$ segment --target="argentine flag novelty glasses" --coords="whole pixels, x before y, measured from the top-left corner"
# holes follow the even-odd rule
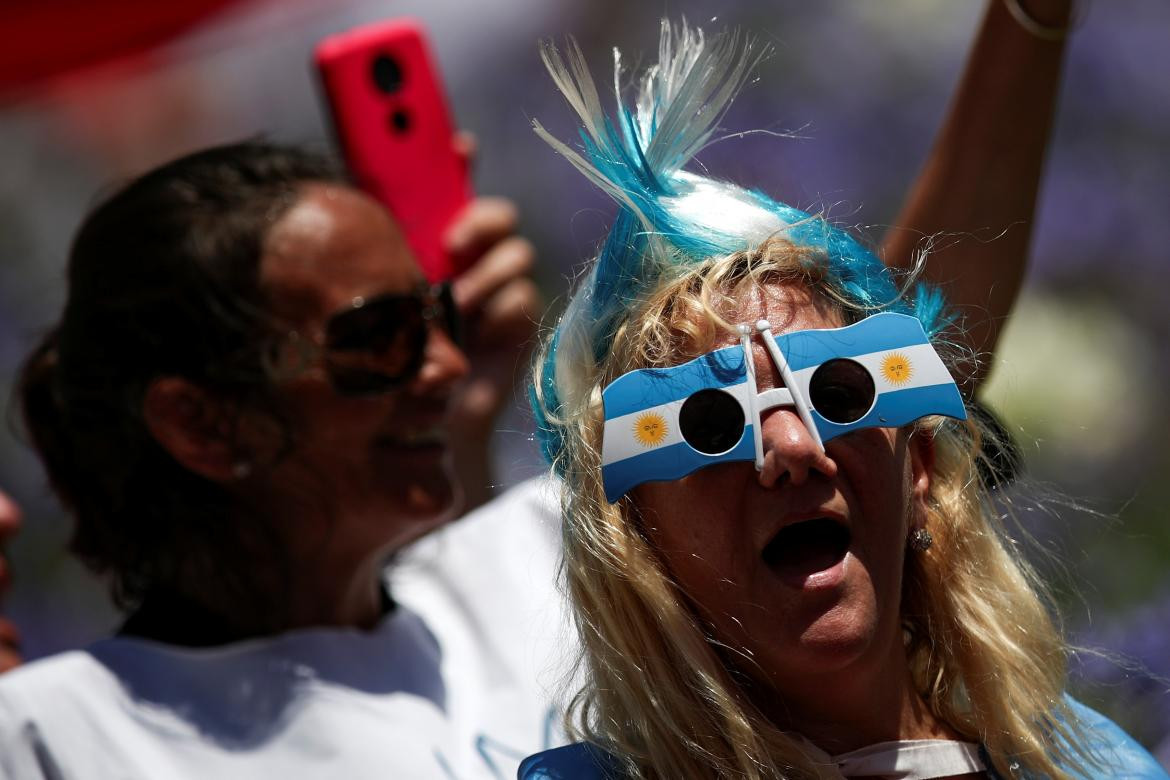
[[[967,417],[958,388],[915,317],[884,311],[844,328],[803,330],[774,336],[766,319],[754,325],[785,385],[758,392],[751,349],[753,327],[740,324],[740,344],[718,349],[676,367],[634,370],[614,380],[602,392],[605,422],[602,451],[602,478],[607,499],[613,503],[632,488],[646,481],[679,479],[704,466],[733,461],[754,461],[758,470],[763,466],[760,413],[777,406],[793,406],[818,446],[838,436],[861,428],[902,426],[928,415],[944,415],[962,420]]]

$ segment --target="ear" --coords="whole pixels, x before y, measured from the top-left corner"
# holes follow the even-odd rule
[[[237,481],[239,477],[239,460],[232,433],[232,424],[224,404],[212,398],[206,391],[185,379],[178,377],[162,377],[153,380],[148,387],[143,400],[143,415],[146,426],[156,441],[183,467],[210,480],[223,483]]]
[[[913,513],[911,532],[925,524],[930,493],[934,473],[935,453],[935,440],[932,432],[922,428],[917,428],[912,431],[907,444],[910,458],[911,484],[910,500]]]

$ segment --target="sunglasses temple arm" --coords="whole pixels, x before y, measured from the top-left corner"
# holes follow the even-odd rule
[[[756,328],[763,338],[765,347],[769,353],[792,397],[793,404],[806,428],[820,450],[824,452],[824,445],[804,395],[799,391],[793,374],[771,331],[771,327],[767,320],[759,320],[756,324]]]
[[[757,471],[762,471],[764,465],[760,411],[758,398],[759,390],[755,371],[754,358],[752,352],[752,333],[749,325],[739,325],[740,340],[743,350],[748,382],[748,403],[753,432],[755,459],[755,467]]]

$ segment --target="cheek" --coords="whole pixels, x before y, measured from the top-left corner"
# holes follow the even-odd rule
[[[653,547],[657,549],[670,574],[687,593],[699,603],[720,602],[720,593],[738,587],[747,562],[743,559],[751,547],[745,533],[744,513],[737,498],[744,491],[736,487],[734,469],[716,466],[671,483],[647,483],[635,489],[634,498],[639,507],[643,529]]]
[[[847,498],[862,515],[903,516],[911,494],[912,471],[904,434],[895,429],[871,429],[854,432],[827,444],[828,453],[838,464],[844,477],[844,489],[853,494]]]
[[[676,559],[683,558],[701,545],[704,529],[692,522],[693,499],[703,499],[699,496],[682,495],[682,482],[669,483],[652,483],[641,485],[635,489],[633,497],[638,509],[642,529],[654,548],[660,552],[672,568]]]
[[[287,415],[292,436],[288,457],[327,471],[339,463],[368,460],[370,447],[380,433],[384,433],[393,417],[394,401],[391,395],[363,398],[350,398],[339,396],[323,382],[306,382],[289,388],[284,398],[284,410]]]
[[[913,475],[904,434],[899,431],[875,429],[858,432],[847,444],[848,450],[834,455],[846,476],[843,485],[854,522],[855,552],[865,566],[875,586],[881,592],[896,589],[915,508],[912,489]]]

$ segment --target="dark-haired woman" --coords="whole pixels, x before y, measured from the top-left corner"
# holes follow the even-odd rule
[[[391,600],[382,583],[386,557],[455,514],[459,500],[452,470],[451,439],[477,435],[449,428],[455,392],[469,372],[460,314],[476,315],[475,336],[514,346],[524,342],[532,327],[531,247],[511,234],[515,210],[499,201],[478,200],[450,230],[451,251],[482,254],[456,288],[426,285],[398,228],[381,206],[347,184],[329,160],[294,148],[246,142],[199,152],[152,171],[118,191],[89,214],[74,240],[68,270],[69,296],[61,320],[30,357],[20,384],[26,423],[56,492],[76,518],[73,552],[112,582],[116,599],[133,610],[115,638],[23,668],[0,683],[0,773],[16,777],[338,777],[433,776],[443,765],[460,774],[480,765],[473,724],[448,721],[445,669],[453,660],[416,612]],[[523,748],[544,731],[543,710],[514,705],[514,690],[489,679],[482,696],[504,689],[512,706],[492,720],[484,736]]]

